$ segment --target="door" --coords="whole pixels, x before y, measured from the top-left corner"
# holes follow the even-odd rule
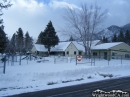
[[[104,59],[108,60],[107,59],[107,52],[104,52]]]
[[[65,56],[65,52],[63,52],[63,56]]]

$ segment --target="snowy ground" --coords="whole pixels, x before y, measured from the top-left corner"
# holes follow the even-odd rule
[[[47,61],[39,63],[36,60],[31,61],[23,60],[20,66],[19,63],[20,62],[15,62],[13,66],[10,65],[12,64],[7,62],[6,70],[6,74],[2,74],[2,68],[0,68],[0,97],[3,96],[11,95],[16,94],[27,92],[31,92],[36,91],[48,89],[59,87],[68,86],[78,84],[85,83],[102,80],[111,79],[108,77],[103,78],[105,77],[99,75],[98,73],[107,74],[113,74],[113,77],[111,78],[115,78],[125,76],[130,76],[130,60],[123,60],[121,65],[121,60],[111,60],[108,66],[108,61],[101,59],[103,60],[96,59],[95,67],[93,63],[91,67],[91,63],[85,63],[86,62],[90,62],[85,60],[84,60],[80,63],[84,63],[86,64],[75,64],[75,60],[70,61],[70,58],[64,58],[57,58],[56,63],[54,63],[54,57],[46,57],[45,60]],[[67,60],[67,59],[68,59],[68,63]]]

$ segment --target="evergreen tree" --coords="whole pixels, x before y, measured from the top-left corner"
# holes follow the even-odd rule
[[[2,28],[0,26],[0,53],[4,53],[4,51],[7,45],[7,40],[6,35]]]
[[[31,50],[31,49],[33,45],[33,41],[32,36],[31,38],[28,32],[26,32],[24,42],[24,47],[26,52]]]
[[[41,41],[43,32],[41,30],[41,32],[38,37],[36,44],[41,44]]]
[[[7,0],[3,0],[4,2],[4,4],[1,0],[0,3],[0,53],[3,53],[6,48],[7,43],[7,39],[6,35],[4,31],[4,26],[2,25],[3,23],[3,19],[1,19],[2,14],[3,16],[2,10],[4,9],[8,9],[6,8],[11,7],[12,3],[11,5],[9,1],[6,5]]]
[[[69,40],[70,41],[75,41],[72,36],[72,34]]]
[[[21,28],[19,28],[17,32],[16,41],[18,42],[16,44],[18,48],[17,51],[20,52],[23,50],[24,45],[24,41],[23,32]]]
[[[103,43],[108,43],[108,38],[104,36],[102,40]]]
[[[7,41],[6,46],[5,53],[9,53],[10,51],[9,45],[10,43],[10,39],[9,41],[8,37],[6,37],[6,43]]]
[[[117,37],[115,33],[112,39],[112,42],[117,42]]]
[[[120,30],[120,32],[118,36],[118,42],[125,42],[125,40],[124,35],[122,30]]]
[[[125,44],[126,42],[129,46],[130,44],[130,32],[127,30],[125,34]]]
[[[16,34],[14,33],[10,41],[10,42],[9,46],[10,50],[11,53],[15,53],[17,48],[16,45]]]
[[[41,42],[45,47],[46,48],[48,49],[48,54],[50,54],[50,51],[51,47],[55,47],[53,46],[58,45],[59,41],[59,40],[58,36],[57,36],[54,28],[51,21],[50,21],[42,34],[42,37]]]

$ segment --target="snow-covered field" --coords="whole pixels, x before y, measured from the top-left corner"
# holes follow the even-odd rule
[[[6,67],[6,74],[2,74],[2,68],[0,68],[0,97],[3,96],[11,95],[16,94],[27,92],[31,92],[36,91],[48,89],[59,87],[67,86],[84,83],[88,83],[90,82],[102,80],[111,79],[110,77],[104,77],[99,75],[98,73],[103,74],[113,74],[113,77],[111,78],[115,78],[125,76],[130,76],[130,60],[123,60],[121,65],[121,60],[111,60],[108,66],[108,61],[101,59],[103,60],[96,59],[95,67],[93,63],[91,67],[91,63],[85,63],[86,62],[90,62],[85,60],[84,60],[80,63],[84,63],[86,64],[75,64],[75,60],[70,61],[70,58],[65,58],[66,59],[61,58],[57,58],[56,63],[54,63],[54,57],[46,57],[45,60],[47,61],[38,63],[37,60],[33,61],[35,60],[30,61],[24,60],[23,59],[21,65],[19,65],[19,62],[15,62],[13,66],[10,65],[12,64],[7,62]],[[67,59],[68,59],[68,63],[67,60]]]

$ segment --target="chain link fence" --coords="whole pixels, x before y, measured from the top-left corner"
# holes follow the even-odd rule
[[[6,62],[6,55],[2,54],[0,54],[0,73],[4,73],[5,74]]]
[[[125,55],[117,55],[113,56],[111,55],[107,55],[103,56],[105,55],[95,56],[90,55],[92,56],[80,56],[82,57],[81,60],[78,60],[78,57],[81,55],[79,55],[75,57],[71,57],[70,59],[70,63],[74,62],[75,60],[76,65],[79,64],[89,64],[94,66],[100,63],[101,65],[101,63],[105,65],[120,64],[129,64],[130,62],[130,57]]]
[[[62,62],[67,63],[68,63],[68,57],[64,56],[63,56],[57,55],[59,56],[54,56],[54,61],[55,65],[57,63],[64,63]]]

